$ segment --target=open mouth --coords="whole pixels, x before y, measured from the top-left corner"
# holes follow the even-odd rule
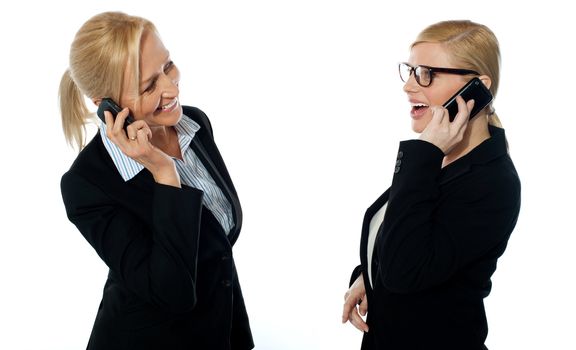
[[[425,104],[421,103],[415,103],[417,104],[412,104],[412,112],[420,113],[422,111],[428,108],[429,106]]]
[[[413,118],[417,118],[421,117],[425,114],[429,107],[429,105],[422,103],[412,103],[411,106],[411,111],[410,113]]]
[[[165,111],[169,111],[173,109],[178,103],[178,98],[174,98],[172,101],[167,104],[161,106],[156,109],[164,112]]]

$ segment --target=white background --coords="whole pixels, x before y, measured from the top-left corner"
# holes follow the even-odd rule
[[[234,250],[252,326],[257,350],[306,349],[359,349],[361,333],[339,319],[351,269],[358,264],[360,228],[364,211],[390,184],[398,141],[412,137],[407,103],[395,64],[408,58],[408,45],[425,25],[444,19],[471,19],[492,27],[501,42],[502,56],[501,88],[494,104],[507,132],[511,153],[524,184],[520,220],[495,273],[493,293],[485,300],[490,329],[487,344],[492,349],[576,349],[575,329],[574,226],[574,91],[574,26],[572,12],[558,1],[531,2],[479,1],[395,1],[189,1],[178,4],[168,1],[69,1],[14,1],[0,5],[1,158],[0,313],[0,349],[85,349],[108,270],[65,215],[58,182],[76,155],[66,144],[61,131],[57,97],[59,80],[67,65],[69,46],[80,25],[94,14],[107,10],[119,10],[152,19],[181,71],[181,102],[202,108],[211,118],[217,142],[229,168],[242,201],[245,218],[242,234]]]

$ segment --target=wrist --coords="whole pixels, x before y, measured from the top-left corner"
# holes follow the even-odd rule
[[[176,187],[181,188],[180,178],[173,161],[169,161],[171,162],[155,168],[151,172],[156,183],[172,186]]]

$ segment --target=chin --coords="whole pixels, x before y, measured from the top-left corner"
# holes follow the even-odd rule
[[[421,134],[426,128],[432,119],[432,116],[429,110],[426,114],[418,118],[412,118],[412,130],[416,133]]]
[[[181,120],[183,113],[183,109],[180,104],[173,112],[175,115],[176,120],[176,124]]]
[[[155,115],[154,119],[156,123],[156,124],[160,124],[166,126],[173,126],[177,124],[181,120],[183,112],[183,110],[181,106],[179,106],[173,110],[169,112],[161,112],[156,115]]]
[[[425,128],[426,125],[428,125],[424,123],[420,120],[413,120],[412,123],[412,127],[411,127],[414,132],[419,134],[422,133]]]

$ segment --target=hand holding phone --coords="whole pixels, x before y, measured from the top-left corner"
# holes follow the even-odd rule
[[[451,123],[453,121],[458,111],[458,106],[455,98],[459,95],[467,102],[471,99],[474,99],[474,106],[469,115],[469,119],[471,119],[475,116],[491,102],[493,98],[493,96],[479,78],[476,77],[471,80],[447,101],[443,106],[443,107],[447,109],[449,113],[449,119]]]
[[[110,98],[103,98],[98,107],[97,114],[100,119],[106,124],[104,112],[106,111],[110,111],[115,120],[117,114],[123,109],[119,105]],[[135,120],[131,114],[128,114],[125,120],[123,128],[126,131],[127,126],[134,122]]]

